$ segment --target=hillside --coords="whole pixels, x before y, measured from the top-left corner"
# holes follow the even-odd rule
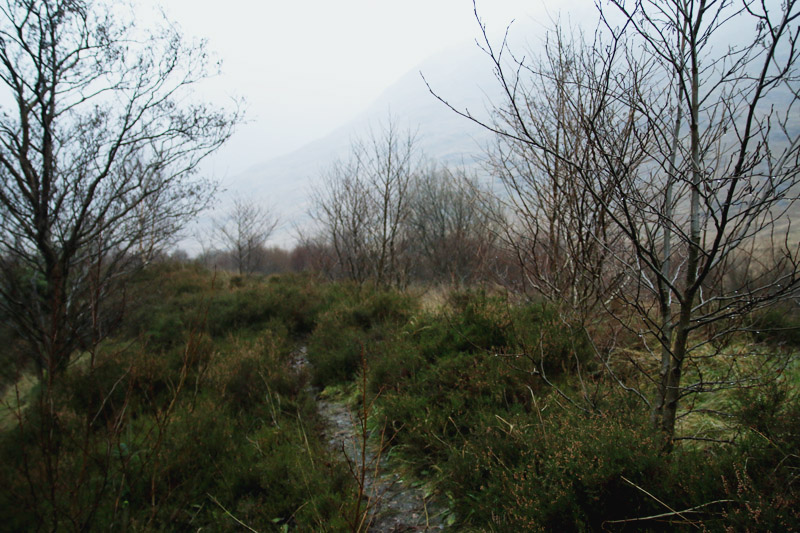
[[[178,264],[161,264],[142,271],[130,288],[130,313],[115,336],[81,357],[47,389],[37,387],[28,371],[4,390],[0,411],[0,518],[9,531],[190,531],[329,531],[333,532],[464,531],[732,531],[791,531],[798,525],[798,368],[794,362],[765,389],[727,391],[700,405],[701,416],[682,422],[681,431],[700,434],[700,440],[679,441],[667,460],[661,450],[646,407],[601,371],[584,334],[543,303],[519,303],[478,289],[426,295],[345,283],[325,283],[312,276],[241,277]],[[779,345],[798,349],[800,339],[784,330],[737,337],[736,344],[774,360]],[[609,360],[628,387],[641,386],[634,367],[645,358],[630,339],[624,351],[638,359],[615,356]],[[798,317],[778,309],[762,318],[774,325],[796,327]],[[528,349],[541,346],[541,356]]]
[[[491,139],[490,133],[453,112],[431,94],[425,84],[422,74],[436,92],[460,108],[467,108],[478,115],[488,117],[486,110],[489,101],[496,98],[497,85],[492,76],[491,66],[474,43],[466,43],[461,46],[449,49],[433,56],[403,76],[357,117],[321,138],[290,154],[263,162],[232,178],[226,186],[231,191],[262,199],[269,204],[278,206],[284,221],[291,223],[303,220],[308,204],[308,194],[313,184],[331,163],[347,156],[351,140],[369,134],[370,128],[376,129],[391,116],[396,118],[401,127],[417,132],[418,145],[424,154],[433,160],[449,164],[475,165],[483,156],[485,146]]]

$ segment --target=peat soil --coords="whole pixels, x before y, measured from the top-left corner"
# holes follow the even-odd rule
[[[324,423],[323,436],[331,449],[339,455],[358,479],[363,475],[364,483],[362,509],[366,509],[365,520],[367,527],[363,529],[371,533],[393,533],[427,531],[442,531],[448,529],[445,523],[449,513],[446,506],[436,502],[435,495],[426,490],[426,486],[393,466],[387,455],[387,447],[380,434],[370,433],[362,458],[362,431],[359,418],[344,402],[321,398],[318,390],[310,387],[310,391],[316,399],[318,412]],[[299,371],[310,368],[305,345],[297,349],[292,361],[292,366]]]

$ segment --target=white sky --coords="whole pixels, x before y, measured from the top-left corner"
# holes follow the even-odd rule
[[[450,46],[473,40],[479,34],[471,0],[226,0],[138,0],[161,5],[169,17],[180,25],[187,36],[208,38],[209,48],[223,61],[223,75],[204,89],[213,98],[232,95],[246,98],[248,123],[240,127],[232,140],[210,163],[216,178],[227,178],[272,157],[286,153],[322,136],[352,118],[371,103],[382,91],[429,56]],[[548,21],[543,0],[478,0],[478,9],[490,32],[503,30],[512,19],[527,24],[532,20]]]

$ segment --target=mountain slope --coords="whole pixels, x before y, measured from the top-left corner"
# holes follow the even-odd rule
[[[481,158],[486,144],[491,140],[491,133],[455,113],[431,94],[423,79],[423,75],[437,93],[459,109],[467,108],[478,116],[489,117],[486,108],[493,93],[487,91],[498,90],[492,75],[491,66],[473,42],[462,46],[452,48],[435,55],[405,75],[389,88],[359,116],[325,136],[290,154],[266,161],[232,178],[228,185],[229,190],[276,206],[286,224],[277,241],[288,242],[290,226],[303,223],[308,206],[308,196],[313,185],[335,160],[347,157],[351,141],[369,135],[370,129],[378,131],[390,116],[400,126],[417,132],[417,145],[429,159],[443,163],[472,165]]]

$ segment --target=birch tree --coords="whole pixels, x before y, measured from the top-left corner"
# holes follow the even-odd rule
[[[367,138],[354,141],[348,159],[336,162],[325,175],[321,185],[313,194],[313,216],[321,226],[321,230],[337,255],[337,269],[346,277],[362,283],[370,279],[379,285],[402,285],[406,283],[409,268],[408,257],[405,251],[412,184],[418,173],[420,158],[413,133],[401,130],[391,118],[378,132],[373,131]]]
[[[625,278],[613,264],[612,251],[620,251],[622,235],[605,209],[597,209],[597,198],[608,197],[607,176],[593,159],[591,139],[583,127],[581,113],[593,108],[594,120],[607,125],[616,123],[626,112],[620,105],[607,105],[599,110],[591,89],[602,69],[590,55],[582,34],[557,27],[543,43],[541,59],[523,65],[526,84],[516,83],[511,105],[497,106],[492,127],[509,135],[496,135],[496,142],[489,154],[489,169],[502,186],[503,217],[497,220],[503,244],[517,260],[522,275],[519,289],[533,297],[544,298],[558,306],[585,325]],[[543,150],[525,139],[532,131],[537,131]],[[595,175],[594,183],[586,183],[581,175]],[[628,157],[637,164],[637,154],[630,150]]]
[[[245,198],[239,197],[234,199],[230,208],[224,218],[215,222],[215,231],[217,239],[230,255],[239,274],[251,274],[263,266],[263,258],[266,243],[277,227],[279,222],[277,215],[270,209]]]
[[[639,336],[650,361],[635,365],[645,373],[649,390],[617,381],[650,405],[653,425],[663,436],[666,450],[672,446],[678,419],[691,411],[690,396],[727,388],[753,385],[771,377],[770,358],[754,357],[745,365],[724,342],[729,333],[746,328],[749,313],[797,293],[800,250],[792,232],[800,167],[800,139],[797,110],[799,91],[797,64],[797,2],[611,0],[600,3],[600,24],[592,39],[572,51],[568,59],[575,64],[562,79],[550,76],[535,63],[514,55],[505,41],[495,48],[487,37],[483,44],[506,98],[498,107],[511,123],[482,123],[507,140],[521,144],[538,158],[547,158],[568,170],[622,238],[621,246],[610,246],[600,234],[593,237],[625,279],[605,306],[612,317]],[[574,152],[561,149],[551,138],[559,130],[583,140]],[[555,101],[568,112],[544,115],[540,106]],[[733,264],[740,265],[737,277],[726,274]],[[542,219],[538,213],[525,213],[538,225]],[[691,369],[692,382],[683,382],[686,370]],[[610,371],[607,354],[599,354]]]
[[[0,131],[0,304],[13,320],[16,331],[29,344],[41,376],[51,377],[65,368],[76,349],[89,346],[106,334],[103,305],[112,298],[124,274],[142,263],[153,250],[174,238],[175,231],[206,206],[217,186],[195,174],[199,162],[229,138],[238,114],[200,102],[191,96],[191,87],[212,72],[202,43],[188,43],[173,25],[166,24],[152,31],[137,27],[110,3],[86,0],[4,0],[0,5],[0,90],[3,94]]]
[[[495,219],[500,208],[475,177],[463,169],[452,170],[445,167],[432,167],[420,173],[411,195],[408,233],[410,242],[409,251],[414,258],[416,276],[423,280],[450,283],[458,287],[487,277],[489,257],[495,246],[497,227]]]

